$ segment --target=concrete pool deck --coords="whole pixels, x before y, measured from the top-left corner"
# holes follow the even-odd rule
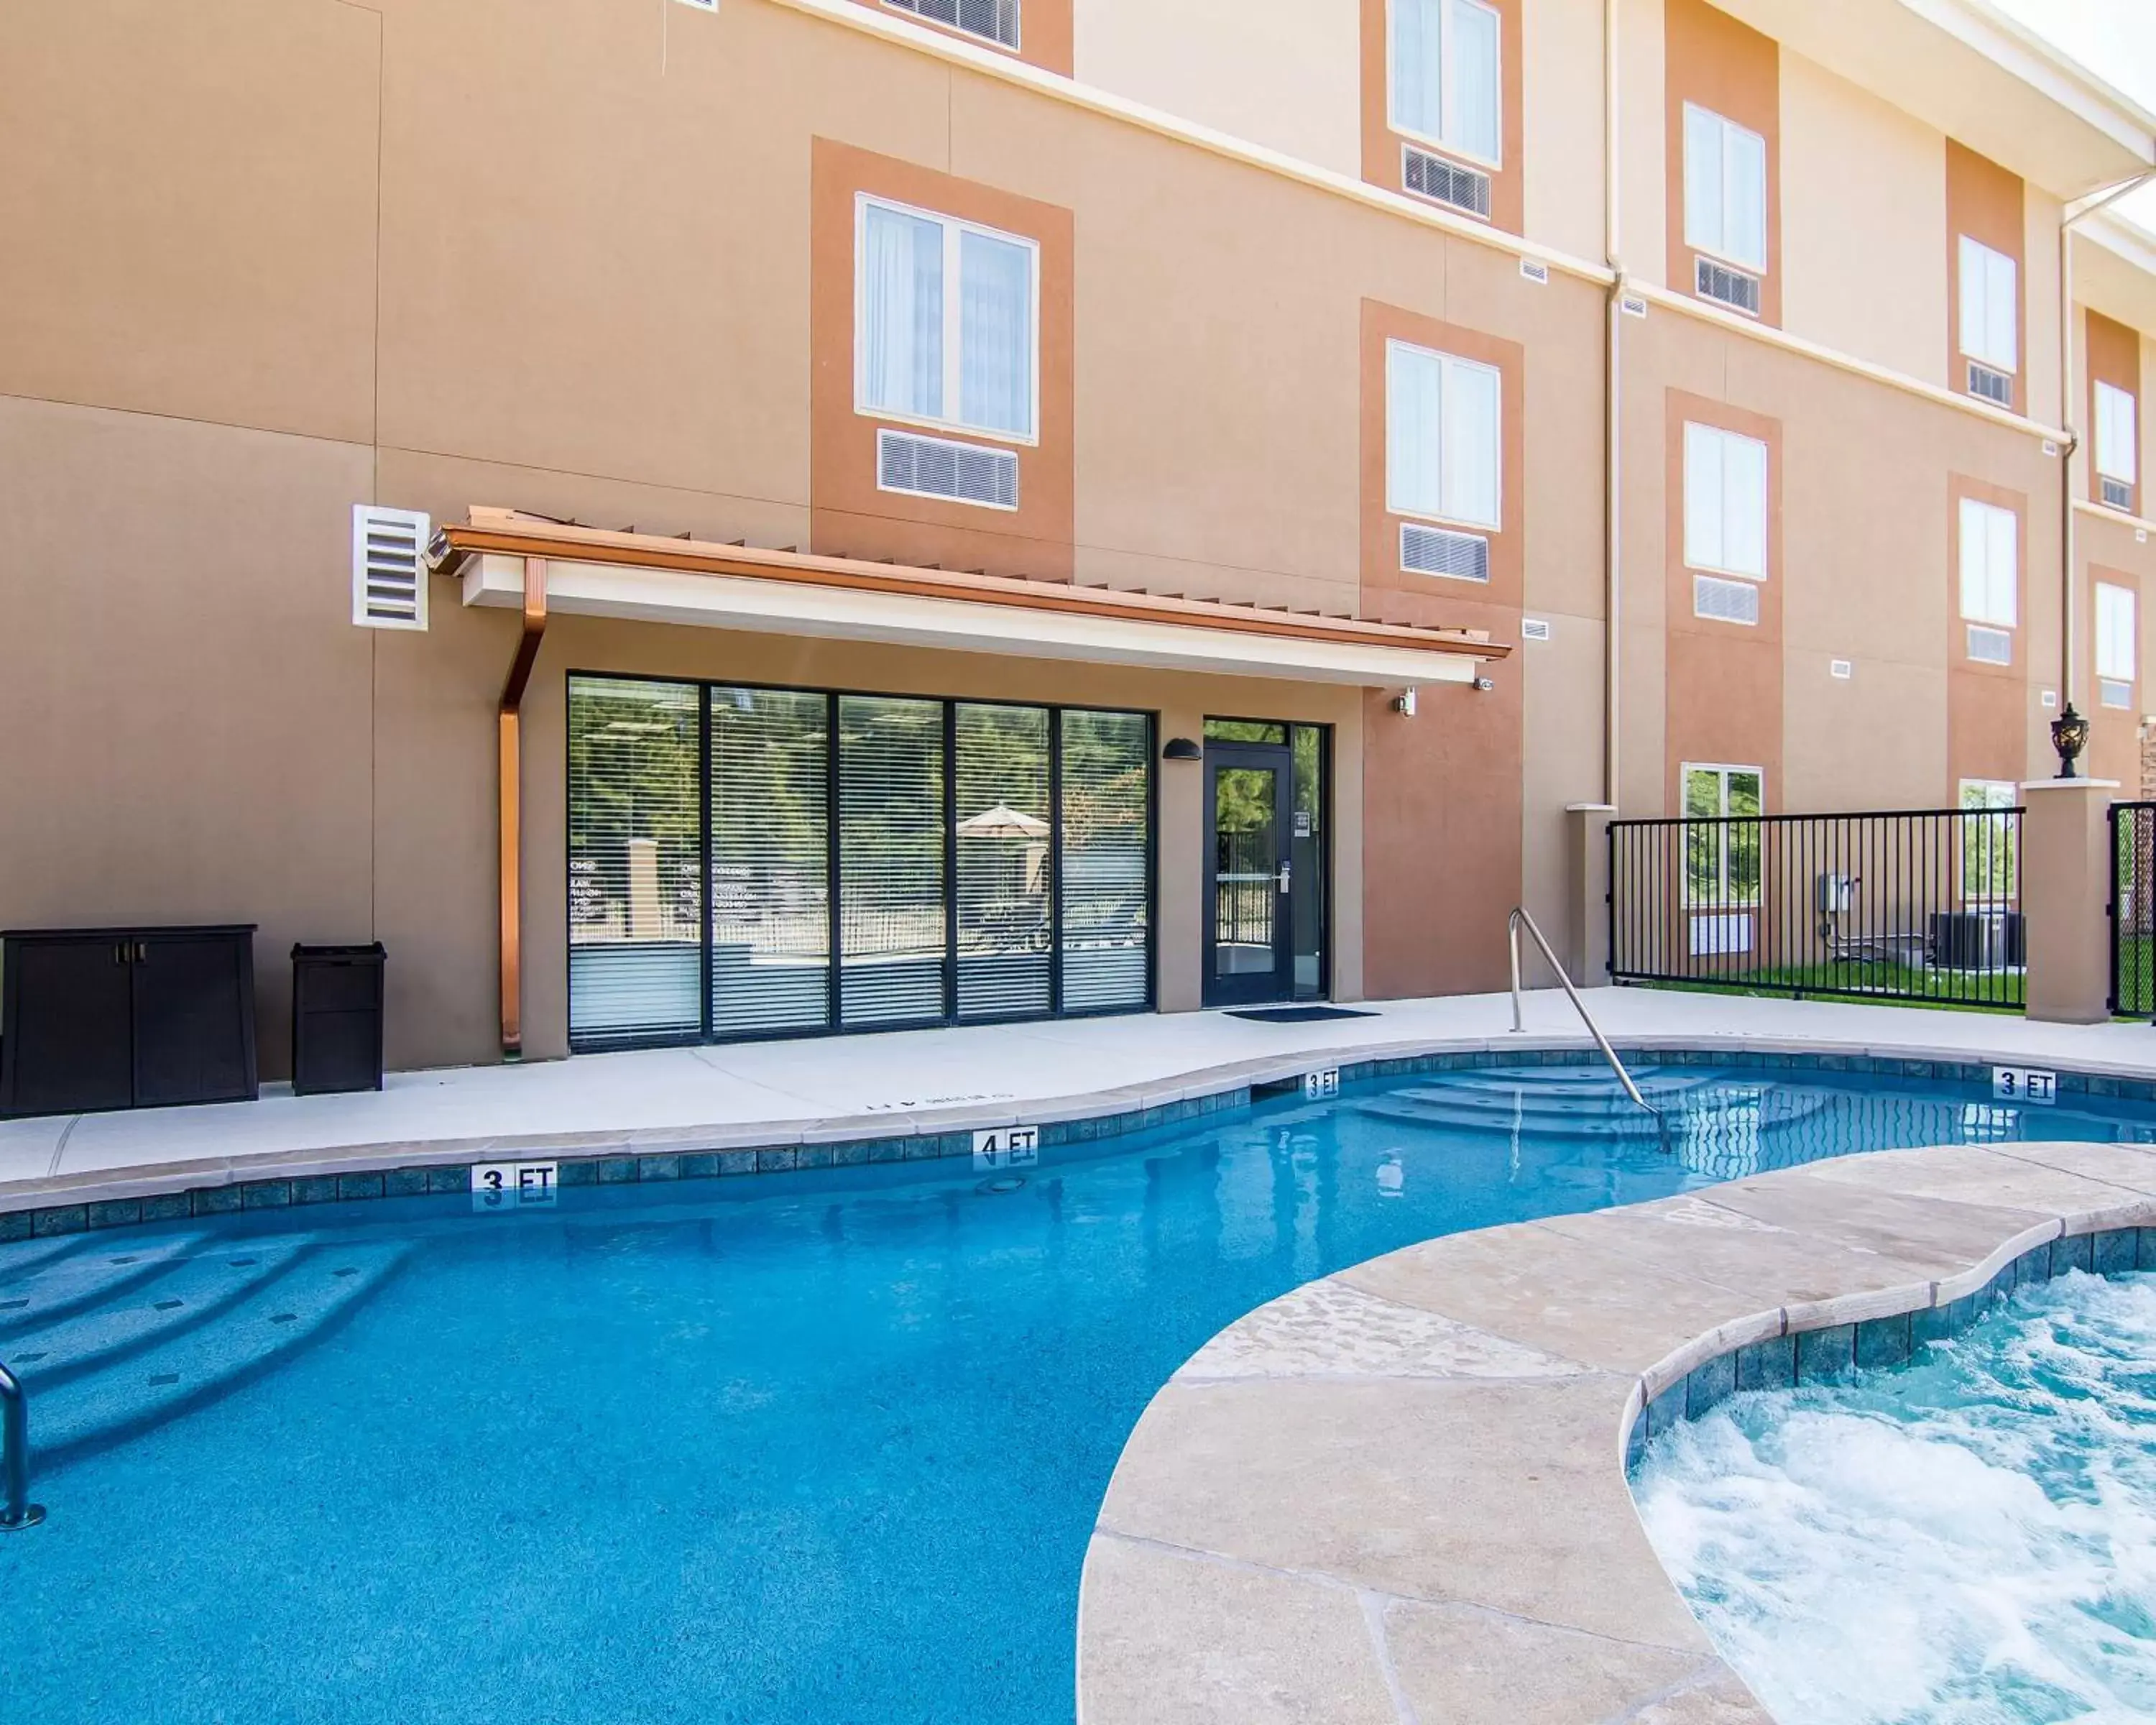
[[[393,1074],[383,1092],[296,1098],[278,1086],[253,1102],[0,1122],[0,1213],[256,1180],[437,1163],[609,1153],[633,1156],[843,1141],[1085,1117],[1152,1106],[1361,1058],[1446,1051],[1587,1047],[1587,1040],[1563,996],[1553,989],[1527,997],[1527,1034],[1512,1034],[1509,997],[1493,994],[1367,1004],[1368,1016],[1290,1024],[1250,1022],[1214,1012],[1057,1021],[589,1055],[558,1061]],[[2156,1079],[2156,1029],[2137,1024],[2058,1026],[2002,1014],[1604,988],[1586,997],[1614,1041],[1640,1050],[1724,1048],[2024,1064],[2113,1076]]]
[[[1688,1386],[1739,1387],[1743,1361],[1787,1352],[1789,1370],[1902,1358],[1980,1293],[2065,1267],[2156,1267],[2156,1148],[2039,1143],[1869,1153],[1735,1182],[1657,1202],[1440,1238],[1309,1283],[1236,1322],[1194,1356],[1151,1403],[1119,1460],[1086,1559],[1079,1620],[1078,1725],[1420,1725],[1455,1719],[1535,1725],[1771,1725],[1772,1717],[1715,1651],[1660,1564],[1635,1512],[1624,1470],[1627,1435],[1650,1404],[1658,1425]]]

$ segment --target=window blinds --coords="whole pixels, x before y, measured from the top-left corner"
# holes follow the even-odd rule
[[[1687,102],[1684,110],[1684,170],[1686,245],[1714,254],[1758,273],[1767,267],[1767,162],[1765,141],[1760,135],[1706,109]]]
[[[2015,261],[1965,235],[1959,239],[1959,345],[1963,355],[2009,374],[2016,371],[2018,362],[2018,305]]]
[[[1040,1014],[1050,1008],[1053,898],[1049,713],[1043,708],[960,703],[955,710],[957,1014],[963,1019]]]
[[[939,701],[846,696],[839,698],[839,848],[840,922],[839,1021],[848,1027],[932,1020],[945,1016],[946,905],[943,704]]]
[[[1704,424],[1687,423],[1685,427],[1685,557],[1688,567],[1763,579],[1768,575],[1768,446],[1762,441]]]
[[[2133,393],[2099,380],[2095,385],[2096,425],[2096,464],[2100,475],[2131,485],[2138,482],[2136,397]]]
[[[1148,1001],[1150,958],[1152,726],[1145,715],[1126,712],[1067,710],[1060,714],[1062,844],[1061,1010],[1075,1012],[1137,1009]]]
[[[1959,504],[1959,544],[1961,614],[1965,620],[2010,630],[2018,624],[2018,518],[2011,511],[1964,497]]]
[[[1496,367],[1397,341],[1387,344],[1388,506],[1394,513],[1435,517],[1496,530],[1501,523],[1502,377]]]

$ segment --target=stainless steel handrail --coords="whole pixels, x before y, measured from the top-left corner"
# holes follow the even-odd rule
[[[1661,1113],[1645,1101],[1617,1054],[1594,1021],[1558,958],[1529,913],[1517,906],[1509,913],[1508,926],[1513,1033],[1523,1031],[1521,987],[1520,931],[1523,926],[1532,937],[1595,1044],[1630,1100],[1655,1119],[1666,1137],[1666,1124]]]
[[[44,1507],[27,1502],[28,1462],[28,1422],[27,1397],[18,1381],[5,1366],[0,1363],[0,1532],[11,1532],[38,1525],[46,1518]]]

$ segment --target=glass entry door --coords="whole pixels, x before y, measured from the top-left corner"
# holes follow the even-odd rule
[[[1211,825],[1205,910],[1204,998],[1208,1006],[1287,1001],[1295,993],[1292,906],[1293,756],[1289,747],[1263,744],[1210,742],[1206,748],[1206,803]]]

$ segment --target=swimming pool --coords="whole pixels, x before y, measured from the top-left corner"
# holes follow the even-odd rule
[[[2077,1271],[2022,1292],[1953,1341],[1929,1344],[1909,1366],[1859,1373],[1833,1384],[1743,1395],[1654,1438],[1635,1477],[1635,1497],[1658,1553],[1727,1658],[1781,1718],[1817,1725],[2010,1725],[2156,1718],[2156,1275],[2107,1280]]]
[[[2107,1139],[2156,1132],[2156,1110],[2010,1110],[1955,1089],[1669,1066],[1641,1076],[1677,1122],[1671,1157],[1591,1068],[1463,1073],[1360,1087],[1332,1103],[1269,1101],[1211,1124],[1041,1166],[1015,1188],[937,1163],[562,1194],[557,1210],[475,1217],[467,1198],[397,1200],[275,1212],[0,1246],[0,1353],[30,1384],[46,1527],[0,1541],[16,1707],[39,1722],[142,1720],[1043,1721],[1070,1711],[1075,1594],[1088,1532],[1122,1442],[1155,1389],[1220,1327],[1300,1282],[1433,1235],[1658,1197],[1713,1179],[1863,1147],[2030,1137]]]

